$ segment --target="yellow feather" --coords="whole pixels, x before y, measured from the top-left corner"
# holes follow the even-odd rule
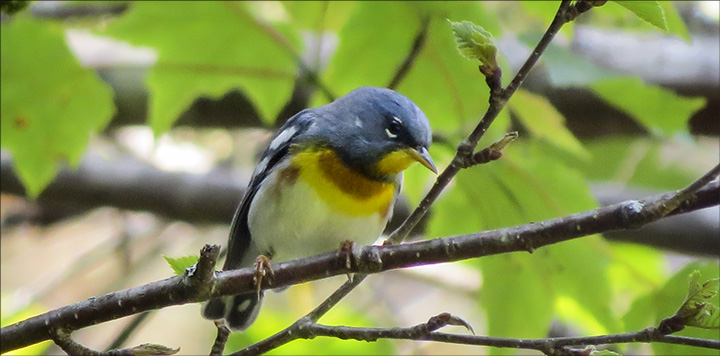
[[[381,218],[386,218],[395,193],[395,184],[391,182],[380,182],[368,179],[346,167],[335,153],[329,149],[322,149],[313,148],[295,153],[291,163],[300,169],[300,178],[307,182],[326,203],[351,216],[365,216],[379,213]]]
[[[401,172],[407,168],[414,162],[416,162],[414,158],[409,155],[406,151],[402,150],[400,151],[395,151],[388,154],[382,159],[378,162],[376,168],[378,172],[384,175],[393,175],[397,174]]]

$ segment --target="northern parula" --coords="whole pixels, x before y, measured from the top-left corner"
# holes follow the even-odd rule
[[[326,105],[301,111],[287,121],[272,140],[257,164],[245,195],[234,216],[229,237],[227,257],[223,269],[227,270],[253,266],[258,256],[264,255],[277,262],[315,255],[338,248],[344,240],[367,245],[380,236],[390,217],[402,183],[402,172],[415,161],[437,173],[428,151],[431,141],[431,130],[427,117],[410,99],[392,90],[373,87],[361,87]],[[224,319],[232,330],[244,330],[255,320],[262,301],[262,292],[212,299],[203,307],[203,316],[209,319]]]

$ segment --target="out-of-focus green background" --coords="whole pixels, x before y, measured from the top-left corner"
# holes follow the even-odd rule
[[[28,8],[2,18],[1,81],[2,207],[1,284],[3,325],[97,295],[166,278],[174,273],[161,256],[177,257],[195,254],[206,243],[225,244],[230,220],[259,153],[276,127],[302,108],[320,105],[361,85],[387,86],[413,45],[425,19],[429,19],[424,45],[397,90],[414,100],[429,117],[435,136],[431,152],[439,168],[447,165],[458,142],[467,135],[487,108],[488,90],[476,64],[458,54],[449,21],[471,21],[493,34],[507,84],[553,18],[558,1],[476,2],[196,2],[31,2]],[[612,0],[566,25],[480,143],[482,148],[512,129],[521,134],[500,160],[461,172],[432,208],[431,214],[413,238],[432,238],[528,223],[562,216],[621,201],[683,188],[719,162],[720,71],[718,1],[660,2],[661,30]],[[328,325],[409,327],[443,311],[462,316],[481,335],[526,338],[603,334],[639,330],[673,314],[687,293],[687,276],[697,268],[705,280],[718,277],[718,207],[714,207],[632,232],[582,238],[537,250],[374,275],[320,321]],[[180,354],[207,354],[214,338],[215,326],[200,317],[200,304],[163,309],[149,315],[122,346],[152,342],[180,348]],[[247,332],[232,334],[226,350],[231,352],[282,329],[314,307],[344,281],[339,277],[269,293],[257,322]],[[410,341],[358,342],[323,338],[291,342],[273,354],[468,354],[515,353],[515,351]],[[129,317],[75,332],[76,341],[95,349],[107,348],[133,318]],[[435,178],[419,166],[406,171],[403,200],[396,210],[401,217],[420,200]],[[663,344],[618,346],[615,351],[638,354],[708,354],[708,350]],[[60,353],[48,341],[17,354]],[[679,334],[717,339],[717,330],[686,329]],[[464,333],[459,326],[444,331]]]

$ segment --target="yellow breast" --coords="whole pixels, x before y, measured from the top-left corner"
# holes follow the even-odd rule
[[[381,218],[386,218],[391,206],[395,192],[395,183],[389,182],[381,182],[368,179],[346,167],[335,153],[329,149],[317,149],[313,148],[298,152],[293,157],[291,164],[299,169],[301,178],[309,184],[325,202],[348,215],[355,216],[364,216],[379,213]]]

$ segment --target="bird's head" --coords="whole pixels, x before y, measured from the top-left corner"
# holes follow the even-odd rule
[[[331,122],[323,136],[330,139],[328,143],[335,151],[345,164],[371,178],[379,180],[390,180],[416,161],[436,173],[438,173],[428,151],[431,141],[431,129],[427,118],[420,108],[408,98],[390,89],[371,87],[360,87],[322,108],[321,115]]]

